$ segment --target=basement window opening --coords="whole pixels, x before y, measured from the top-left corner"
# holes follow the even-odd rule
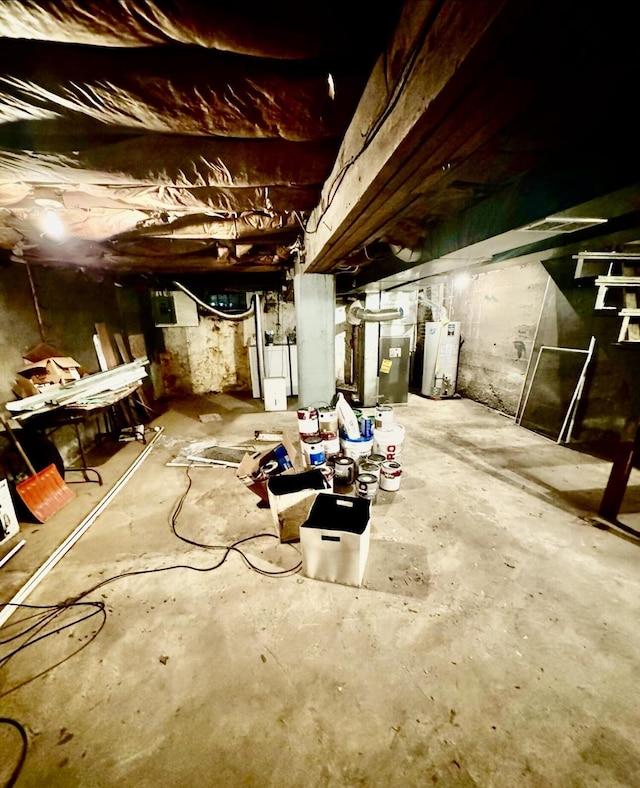
[[[569,233],[606,223],[609,220],[602,218],[551,216],[529,224],[522,228],[523,231],[532,232],[542,232]]]

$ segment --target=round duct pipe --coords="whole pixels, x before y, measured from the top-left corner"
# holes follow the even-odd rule
[[[347,320],[352,325],[358,325],[363,322],[384,322],[402,318],[404,314],[402,307],[373,310],[363,308],[360,301],[354,301],[347,311]]]

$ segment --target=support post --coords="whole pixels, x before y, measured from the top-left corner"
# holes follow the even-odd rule
[[[296,320],[296,330],[298,357],[298,404],[302,407],[309,407],[330,403],[335,394],[336,385],[335,364],[335,279],[333,275],[298,273],[294,276],[294,293]]]
[[[628,417],[621,433],[619,442],[614,455],[613,464],[605,491],[599,509],[600,516],[615,523],[623,501],[635,454],[637,448],[640,422],[640,416],[636,415]]]

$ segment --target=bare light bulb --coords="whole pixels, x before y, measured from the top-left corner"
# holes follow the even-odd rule
[[[57,213],[52,210],[47,210],[44,219],[44,230],[46,235],[55,240],[62,241],[67,235],[66,227]]]

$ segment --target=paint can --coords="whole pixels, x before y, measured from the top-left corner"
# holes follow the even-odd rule
[[[375,476],[379,482],[380,476],[380,465],[369,461],[368,457],[367,459],[361,462],[359,468],[360,474],[370,474]]]
[[[318,436],[308,436],[301,440],[301,448],[305,464],[307,468],[313,468],[325,464],[325,457],[322,439]]]
[[[367,499],[373,503],[375,500],[378,488],[378,481],[375,475],[367,473],[363,473],[358,475],[356,482],[356,491],[357,497]]]
[[[318,408],[318,428],[321,436],[326,439],[327,438],[337,436],[339,428],[337,411],[335,408],[327,407]]]
[[[356,474],[356,464],[353,458],[344,456],[340,457],[336,457],[333,461],[334,475],[334,484],[340,486],[350,486],[355,482]]]
[[[391,406],[387,405],[377,405],[375,411],[375,429],[377,430],[386,429],[393,424],[393,410]]]
[[[340,454],[341,450],[339,435],[329,436],[322,435],[323,445],[326,460]]]
[[[326,464],[322,466],[321,465],[320,469],[328,485],[328,490],[333,491],[334,487],[335,470],[333,466],[334,465]]]
[[[392,426],[381,430],[376,430],[373,442],[374,446],[374,452],[384,455],[386,460],[400,460],[401,457],[405,431],[403,426],[398,424],[393,424]]]
[[[395,491],[399,490],[402,471],[402,467],[400,463],[394,460],[389,460],[382,463],[380,470],[380,489],[386,491]]]
[[[379,467],[387,458],[381,454],[372,453],[367,457],[367,462],[374,463]]]
[[[353,458],[357,465],[370,454],[373,442],[373,438],[366,438],[361,436],[356,439],[350,439],[346,437],[340,437],[340,443],[342,452],[345,456]]]
[[[315,436],[319,434],[318,412],[316,408],[306,407],[297,410],[298,428],[300,436]]]

